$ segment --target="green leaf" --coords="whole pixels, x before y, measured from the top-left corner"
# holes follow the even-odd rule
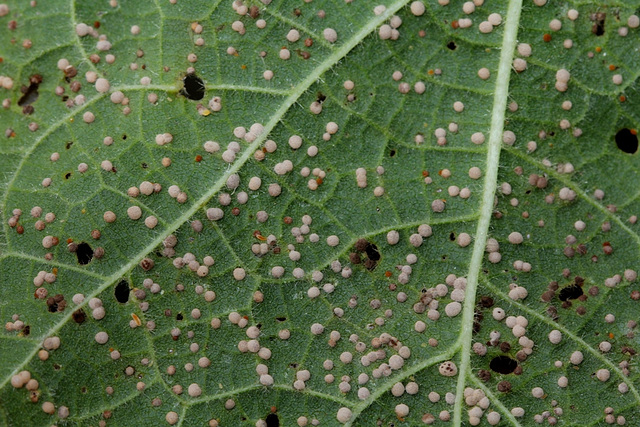
[[[454,1],[277,0],[221,2],[179,0],[11,2],[0,5],[0,125],[0,213],[0,320],[0,425],[207,425],[211,426],[374,425],[577,425],[632,424],[640,415],[637,324],[639,290],[638,178],[638,10],[634,2]]]

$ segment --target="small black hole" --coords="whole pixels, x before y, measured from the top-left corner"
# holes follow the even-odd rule
[[[205,86],[203,80],[194,74],[189,74],[183,78],[183,82],[184,86],[180,93],[186,97],[191,100],[200,100],[204,97],[205,91]]]
[[[583,290],[578,284],[572,284],[560,290],[558,297],[561,301],[566,301],[572,299],[576,299],[583,295]]]
[[[447,44],[447,48],[451,50],[452,50],[452,51],[457,49],[457,46],[455,42],[451,41]]]
[[[185,318],[183,316],[182,313],[178,313],[176,316],[176,320],[181,321]]]
[[[37,100],[39,95],[38,90],[39,84],[33,82],[27,89],[23,96],[18,100],[18,106],[27,106],[31,104]]]
[[[127,281],[125,280],[121,280],[115,288],[114,295],[116,299],[119,303],[124,303],[128,302],[129,297],[130,293],[130,289]]]
[[[378,249],[376,245],[372,243],[370,243],[366,246],[365,251],[367,256],[370,260],[374,261],[378,261],[381,257]]]
[[[394,150],[392,149],[389,154],[390,157],[394,157],[396,154],[396,150]]]
[[[76,252],[77,260],[80,265],[86,265],[92,260],[93,256],[93,250],[87,242],[83,242],[78,245]]]
[[[593,19],[594,23],[592,27],[592,33],[596,35],[596,36],[600,36],[604,35],[605,31],[605,27],[606,13],[602,12],[598,12],[592,16],[592,21]]]
[[[627,128],[623,128],[616,133],[615,138],[616,144],[618,148],[622,151],[626,153],[632,154],[637,152],[639,143],[637,135]]]
[[[513,359],[507,356],[497,356],[492,359],[490,363],[490,369],[497,373],[504,374],[510,374],[515,370],[517,366],[517,362]]]
[[[326,95],[318,91],[316,101],[320,103],[323,103],[326,99]]]
[[[278,427],[280,426],[279,419],[277,415],[278,414],[271,413],[265,419],[267,427]]]

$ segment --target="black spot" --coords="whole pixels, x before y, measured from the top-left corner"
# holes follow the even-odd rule
[[[278,414],[271,413],[265,419],[267,427],[278,427],[280,426],[279,419],[277,415]]]
[[[566,301],[572,299],[576,299],[583,295],[583,290],[578,284],[572,284],[560,290],[558,298],[562,301]]]
[[[182,313],[178,313],[176,316],[176,320],[180,321],[183,320],[184,317],[183,317]]]
[[[86,319],[86,314],[82,309],[78,309],[72,313],[72,317],[73,321],[79,324],[82,324]]]
[[[457,46],[455,42],[451,41],[447,44],[447,48],[453,51],[453,50],[457,49]]]
[[[320,92],[318,92],[317,95],[316,102],[323,103],[326,99],[326,95]]]
[[[626,128],[623,128],[616,133],[615,138],[616,144],[618,148],[622,151],[626,153],[633,154],[638,151],[638,138],[636,134],[632,133],[630,129]]]
[[[517,362],[513,359],[507,356],[497,356],[492,359],[490,363],[490,369],[497,373],[504,374],[510,374],[515,370],[517,366]]]
[[[455,241],[456,240],[456,236],[455,232],[451,232],[449,236],[449,240],[451,241]]]
[[[392,149],[389,154],[390,157],[394,157],[396,154],[396,150]]]
[[[287,320],[287,318],[285,317],[280,316],[282,317],[276,317],[276,320],[279,322],[283,322]]]
[[[79,265],[85,265],[89,263],[93,257],[93,250],[88,243],[84,242],[78,244],[76,252],[75,251]]]
[[[127,139],[127,135],[125,134],[122,135],[122,140],[126,140]]]
[[[148,168],[148,164],[146,162],[142,162],[144,163],[141,163],[141,167],[144,169],[147,169]]]
[[[125,280],[121,280],[117,285],[115,288],[114,294],[116,299],[119,303],[124,303],[128,302],[130,291],[130,289],[127,281]]]
[[[30,335],[30,325],[26,325],[22,330],[22,335],[25,337]]]
[[[65,174],[64,177],[65,179],[69,179],[71,177],[72,173],[70,172],[69,172]]]
[[[191,100],[200,100],[204,97],[205,91],[205,86],[203,80],[195,74],[189,74],[183,78],[183,82],[184,86],[179,93]]]
[[[73,144],[73,142],[71,141],[67,142],[65,145],[65,149],[70,149]]]

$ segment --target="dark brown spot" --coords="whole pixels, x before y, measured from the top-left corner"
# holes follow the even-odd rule
[[[498,391],[505,393],[511,391],[511,383],[508,381],[500,381],[497,386]]]
[[[550,302],[553,298],[555,296],[555,292],[551,290],[547,290],[549,291],[545,291],[541,296],[541,300],[544,302]]]
[[[484,382],[488,382],[491,378],[491,371],[482,369],[478,371],[478,378]]]
[[[96,248],[94,251],[93,257],[97,259],[101,259],[104,256],[105,252],[104,248],[100,247],[96,247]]]
[[[362,238],[357,240],[354,246],[356,251],[359,252],[363,252],[369,244],[369,243],[366,239],[362,239]]]
[[[374,270],[376,268],[377,264],[376,262],[368,258],[366,258],[363,264],[366,269],[370,271]]]
[[[494,299],[488,296],[482,296],[479,301],[478,305],[483,308],[491,308],[494,304]]]
[[[82,324],[86,319],[86,313],[81,309],[77,309],[79,310],[74,311],[72,315],[72,318],[75,323]]]
[[[148,271],[152,269],[154,265],[154,261],[152,259],[148,258],[144,258],[144,259],[140,261],[140,266],[144,271]]]

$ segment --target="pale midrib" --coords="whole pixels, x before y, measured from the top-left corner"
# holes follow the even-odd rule
[[[290,94],[274,114],[269,122],[264,125],[264,131],[243,153],[211,187],[204,195],[197,200],[194,204],[172,223],[168,227],[165,232],[160,234],[145,247],[138,255],[116,272],[106,279],[105,283],[85,298],[83,303],[74,308],[78,309],[84,307],[92,298],[97,296],[139,263],[146,254],[150,252],[168,236],[183,224],[211,199],[222,187],[226,183],[228,176],[238,172],[243,165],[249,160],[255,151],[263,142],[271,131],[282,119],[288,110],[297,102],[299,97],[327,71],[370,34],[380,25],[387,20],[411,0],[398,0],[387,8],[383,14],[376,16],[370,21],[348,41],[341,45],[302,81],[291,90]],[[0,382],[1,389],[10,381],[11,377],[23,369],[39,350],[39,346],[34,346],[33,350],[20,365],[16,366],[12,372]],[[69,309],[66,315],[40,338],[42,339],[54,335],[68,322],[73,313]],[[45,137],[53,131],[48,131],[31,148],[26,154],[25,159]],[[8,193],[13,181],[11,181],[6,190],[3,206],[6,205]],[[75,111],[64,116],[63,122],[79,112]],[[96,97],[85,104],[91,104],[101,97]],[[18,174],[22,164],[21,164],[13,178]],[[57,127],[53,125],[50,129]]]
[[[468,272],[462,321],[462,328],[458,342],[460,355],[460,364],[459,368],[454,411],[454,426],[462,426],[462,416],[464,400],[463,394],[470,371],[470,358],[473,335],[472,325],[474,316],[479,274],[481,270],[489,228],[492,216],[496,189],[502,138],[513,56],[519,24],[522,0],[510,0],[504,27],[503,39],[494,95],[492,114],[483,192],[479,219],[474,239],[474,245]]]

